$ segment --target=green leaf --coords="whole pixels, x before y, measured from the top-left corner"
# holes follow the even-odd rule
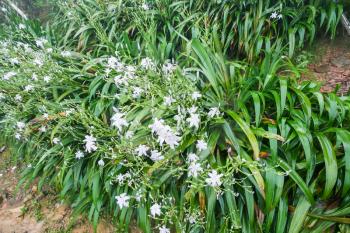
[[[310,209],[311,205],[304,197],[300,197],[296,208],[293,214],[293,217],[290,224],[288,233],[299,233],[303,226],[305,220],[307,216],[308,210]]]
[[[295,182],[304,194],[306,197],[309,203],[313,204],[314,203],[314,199],[311,191],[309,188],[296,171],[291,168],[286,162],[281,159],[280,159],[278,163],[281,168],[286,172],[289,174],[289,175]]]
[[[332,194],[333,188],[336,185],[338,169],[336,157],[331,143],[328,138],[324,135],[320,133],[317,137],[322,149],[325,163],[326,171],[326,182],[323,194],[323,198],[325,199],[329,197]]]
[[[234,112],[229,110],[228,112],[227,110],[227,114],[232,117],[235,121],[240,127],[243,131],[247,137],[252,147],[252,149],[254,153],[254,159],[257,160],[259,159],[259,151],[260,153],[259,145],[255,136],[249,125],[240,117]]]

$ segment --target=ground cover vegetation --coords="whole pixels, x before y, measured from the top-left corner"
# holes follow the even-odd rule
[[[334,37],[343,7],[331,1],[279,1],[257,0],[239,1],[201,0],[109,1],[85,0],[81,1],[57,1],[58,11],[46,25],[34,20],[22,20],[6,5],[1,6],[8,23],[1,25],[0,66],[0,127],[2,139],[15,149],[17,160],[28,164],[21,181],[22,186],[39,179],[39,189],[47,183],[56,189],[63,200],[71,204],[76,214],[86,214],[96,226],[102,215],[111,217],[122,233],[127,232],[130,224],[135,224],[145,232],[323,232],[328,229],[346,232],[350,221],[350,169],[349,96],[338,96],[334,93],[320,93],[321,84],[313,81],[299,82],[300,75],[305,72],[305,64],[294,55],[319,34]]]

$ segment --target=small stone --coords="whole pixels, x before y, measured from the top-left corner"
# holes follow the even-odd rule
[[[315,72],[320,73],[327,73],[329,70],[329,65],[327,64],[323,64],[319,66],[317,66],[314,68]]]
[[[34,185],[31,190],[33,193],[36,193],[37,191],[38,190],[36,185]]]

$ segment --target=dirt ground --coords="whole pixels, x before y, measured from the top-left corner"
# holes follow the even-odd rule
[[[11,154],[4,147],[0,147],[0,233],[64,233],[68,232],[75,233],[90,233],[94,232],[93,226],[84,218],[79,218],[73,222],[72,219],[71,209],[66,205],[62,203],[48,190],[44,188],[43,192],[39,192],[35,184],[27,189],[21,188],[17,189],[17,185],[19,180],[19,173],[22,168],[13,166],[10,158]],[[97,227],[97,232],[109,233],[116,232],[114,228],[110,225],[103,222]]]
[[[323,83],[322,90],[324,92],[331,92],[338,88],[337,93],[340,95],[348,93],[350,86],[350,36],[345,35],[339,37],[332,41],[325,39],[317,42],[313,47],[309,49],[314,57],[314,61],[309,66],[309,68],[313,73],[314,78],[322,82]]]

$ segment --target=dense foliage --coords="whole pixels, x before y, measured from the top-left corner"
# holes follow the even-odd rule
[[[102,213],[112,217],[122,232],[127,232],[134,219],[143,232],[322,232],[332,228],[343,233],[349,230],[350,198],[350,137],[349,126],[350,97],[320,93],[320,83],[308,81],[300,83],[299,78],[305,67],[303,63],[294,64],[293,54],[307,42],[312,42],[318,30],[334,35],[342,8],[331,1],[241,1],[119,1],[59,1],[60,13],[45,27],[30,20],[24,21],[7,10],[6,17],[10,20],[2,29],[0,51],[0,124],[3,140],[17,148],[17,158],[29,164],[24,172],[22,183],[32,182],[39,178],[39,188],[46,184],[56,187],[63,199],[71,204],[77,214],[85,213],[96,226]]]

